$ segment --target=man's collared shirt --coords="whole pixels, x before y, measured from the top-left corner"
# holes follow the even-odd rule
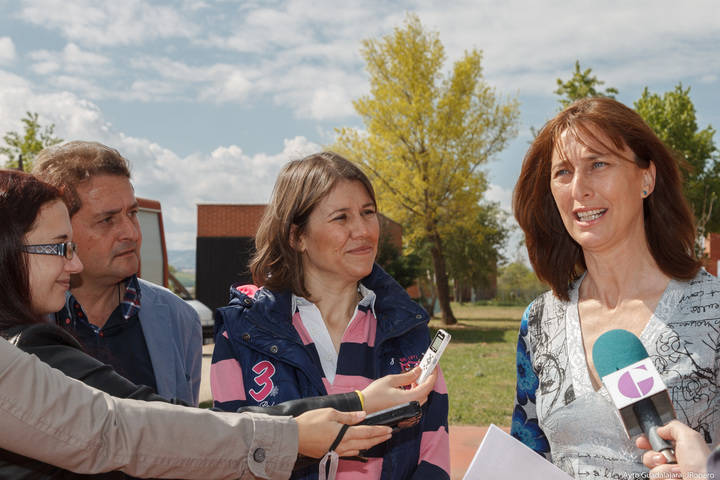
[[[118,306],[111,314],[102,328],[90,323],[80,304],[72,294],[68,294],[65,307],[56,314],[56,323],[71,332],[83,345],[88,353],[104,363],[111,365],[116,371],[136,384],[148,386],[157,391],[155,375],[139,317],[141,294],[138,278],[134,275],[124,281],[124,292]]]

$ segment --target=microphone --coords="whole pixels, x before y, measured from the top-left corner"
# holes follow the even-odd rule
[[[630,438],[645,432],[653,449],[663,454],[668,463],[676,463],[675,453],[672,445],[657,434],[657,428],[665,424],[676,417],[669,395],[663,381],[643,345],[635,335],[626,330],[616,329],[604,333],[595,342],[592,353],[594,366],[620,414],[625,430]]]

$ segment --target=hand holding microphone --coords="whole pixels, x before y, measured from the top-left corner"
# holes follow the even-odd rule
[[[674,448],[669,442],[659,435],[657,429],[676,417],[666,388],[640,340],[629,331],[618,329],[606,332],[597,339],[593,348],[593,361],[596,369],[618,410],[626,431],[630,437],[642,434],[646,435],[653,450],[662,454],[668,464],[676,463]]]
[[[674,440],[678,464],[667,464],[665,457],[652,449],[647,437],[641,436],[636,441],[637,447],[648,451],[643,456],[643,462],[651,471],[651,479],[653,475],[662,478],[675,478],[674,475],[681,475],[685,478],[701,478],[707,473],[706,464],[710,451],[701,434],[675,419],[666,425],[658,428],[659,435],[668,440]],[[705,478],[715,478],[709,476]]]

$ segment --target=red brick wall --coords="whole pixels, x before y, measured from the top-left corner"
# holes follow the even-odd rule
[[[389,239],[390,243],[401,251],[402,251],[402,226],[398,223],[381,214],[379,214],[380,231],[382,236]]]
[[[254,237],[260,220],[267,205],[212,204],[210,205],[198,205],[198,224],[197,237]]]
[[[709,273],[717,276],[718,272],[717,270],[718,260],[720,260],[720,234],[716,233],[711,233],[706,237],[705,244],[705,252],[708,258],[705,261],[705,267]]]

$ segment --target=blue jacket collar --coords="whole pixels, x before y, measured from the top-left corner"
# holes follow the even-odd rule
[[[307,352],[299,335],[292,325],[292,296],[289,291],[275,292],[265,289],[258,290],[253,300],[236,289],[238,285],[232,285],[231,290],[231,300],[229,306],[219,309],[215,316],[217,332],[224,326],[231,343],[251,348],[278,361],[290,364],[309,373],[315,371],[310,377],[318,392],[325,392],[325,387],[319,379],[323,376]],[[428,322],[428,316],[422,308],[410,299],[405,290],[376,264],[370,275],[361,281],[368,288],[376,293],[375,309],[377,314],[376,347],[387,340],[401,335]]]
[[[426,324],[429,318],[426,312],[416,302],[412,301],[403,288],[376,263],[371,273],[360,282],[376,294],[375,306],[378,322],[376,343],[380,343],[386,339],[400,335],[420,324]],[[241,322],[233,322],[237,325],[226,326],[228,329],[241,326],[246,330],[253,327],[258,330],[256,334],[264,331],[276,338],[281,338],[302,344],[299,336],[294,328],[289,328],[292,321],[292,296],[289,291],[275,292],[265,289],[260,289],[253,300],[237,290],[237,284],[230,288],[230,305],[246,306]]]

